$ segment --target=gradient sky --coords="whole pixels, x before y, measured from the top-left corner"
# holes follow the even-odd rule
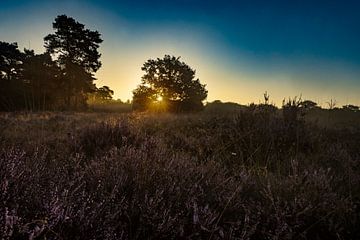
[[[0,41],[18,42],[20,48],[29,47],[39,53],[43,52],[43,37],[52,32],[52,23],[57,15],[65,14],[74,18],[89,28],[100,32],[104,41],[100,48],[103,67],[96,73],[98,86],[109,85],[115,92],[115,97],[124,100],[132,98],[131,91],[139,84],[142,75],[141,66],[149,58],[163,57],[165,53],[178,56],[196,70],[201,82],[207,84],[208,93],[208,101],[217,100],[238,102],[244,104],[262,101],[262,95],[266,90],[270,95],[270,100],[280,106],[282,99],[302,94],[303,99],[311,99],[324,106],[331,98],[337,100],[339,106],[346,104],[360,105],[360,1],[295,1],[260,1],[254,0],[240,1],[208,1],[192,0],[156,1],[64,0],[60,1],[28,0],[0,0]]]

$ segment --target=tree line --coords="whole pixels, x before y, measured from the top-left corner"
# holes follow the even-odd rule
[[[103,41],[99,32],[86,29],[84,25],[65,15],[58,15],[53,23],[53,28],[55,32],[44,37],[45,53],[37,54],[29,49],[19,50],[17,43],[9,43],[0,41],[0,111],[29,110],[77,110],[86,108],[88,99],[99,99],[103,101],[111,100],[114,93],[108,86],[97,88],[95,84],[95,74],[101,66],[100,57],[101,55],[98,50],[99,46]],[[165,55],[164,58],[150,59],[144,63],[142,69],[145,73],[140,84],[133,92],[133,110],[139,110],[160,109],[168,111],[195,111],[203,109],[203,102],[207,96],[207,91],[204,86],[195,76],[195,71],[177,57]]]
[[[97,87],[94,82],[96,80],[95,74],[101,67],[100,54],[98,50],[103,41],[99,32],[90,30],[74,19],[65,15],[58,15],[53,23],[54,32],[44,37],[45,53],[35,54],[34,50],[27,49],[19,50],[17,43],[9,43],[0,41],[0,111],[33,110],[85,110],[88,102],[109,103],[114,93],[108,86]],[[162,58],[150,59],[143,64],[141,70],[145,72],[141,79],[141,83],[133,90],[132,109],[140,111],[153,110],[179,112],[199,111],[204,108],[203,103],[208,93],[205,85],[200,83],[199,79],[195,77],[196,71],[189,66],[178,57],[166,55]],[[318,107],[314,101],[292,102],[291,107],[300,106],[306,109],[310,109]],[[350,104],[342,107],[349,111],[360,111],[358,106]],[[269,107],[269,95],[264,92],[265,106]],[[335,110],[336,101],[331,100],[328,104],[330,109]],[[284,101],[283,107],[287,106]]]
[[[45,36],[44,40],[45,52],[40,54],[35,54],[33,50],[26,49],[19,51],[17,43],[0,42],[0,110],[4,111],[21,110],[52,110],[81,109],[86,107],[86,101],[90,93],[95,93],[102,97],[108,98],[113,92],[107,87],[97,88],[94,83],[95,78],[94,74],[101,66],[99,59],[101,55],[98,51],[99,44],[103,41],[97,31],[93,31],[86,29],[84,25],[65,15],[60,15],[54,20],[53,27],[55,33]]]

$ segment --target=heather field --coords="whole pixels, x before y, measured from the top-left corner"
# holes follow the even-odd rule
[[[278,110],[263,105],[239,108],[235,111],[221,111],[214,109],[195,114],[135,113],[74,113],[68,112],[0,113],[0,239],[360,239],[360,124],[359,112],[316,109],[302,113],[299,109],[290,107]]]

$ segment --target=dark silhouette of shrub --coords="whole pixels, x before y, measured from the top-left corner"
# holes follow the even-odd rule
[[[299,98],[295,97],[292,99],[289,98],[288,101],[283,100],[282,112],[284,120],[284,121],[292,127],[293,127],[299,123],[299,121],[303,121],[304,112],[303,111],[301,107],[302,105],[301,97]]]

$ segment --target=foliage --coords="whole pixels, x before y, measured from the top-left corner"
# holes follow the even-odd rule
[[[343,108],[344,110],[355,111],[359,111],[359,106],[348,104],[349,105],[344,105]]]
[[[149,109],[154,102],[160,97],[161,97],[163,104],[167,105],[167,109],[171,111],[189,111],[200,110],[203,106],[202,101],[206,99],[207,93],[205,86],[200,83],[199,79],[195,79],[195,70],[191,69],[186,63],[180,61],[180,57],[165,55],[163,59],[157,58],[156,60],[150,59],[144,63],[142,69],[145,73],[142,78],[142,83],[133,92],[133,98],[134,108],[141,110]]]
[[[311,109],[318,108],[317,103],[313,101],[309,100],[305,100],[301,102],[300,105],[301,107],[307,109]]]
[[[103,98],[110,99],[112,92],[109,88],[104,88],[97,89],[93,82],[95,80],[94,73],[100,68],[101,64],[99,60],[100,55],[97,49],[102,41],[98,32],[85,29],[84,25],[77,22],[73,19],[64,15],[59,15],[55,20],[53,26],[56,32],[45,37],[45,45],[47,52],[40,54],[35,54],[33,50],[28,50],[20,51],[16,43],[12,43],[0,42],[0,111],[29,110],[56,110],[80,108],[85,108],[88,93],[96,91]]]
[[[23,56],[18,49],[17,43],[12,43],[0,42],[0,67],[1,79],[11,80],[12,78],[16,77],[16,75],[20,70],[19,65],[20,65],[23,58]]]
[[[144,85],[139,85],[133,92],[133,107],[135,110],[139,110],[143,111],[151,108],[152,103],[156,101],[157,97],[157,92],[156,90],[151,88]]]
[[[100,103],[104,103],[108,102],[112,100],[112,97],[114,93],[113,89],[112,91],[108,86],[102,86],[104,87],[97,88],[94,92],[89,94],[89,101],[94,102]]]
[[[99,61],[100,55],[98,51],[99,45],[102,41],[98,32],[85,29],[84,25],[65,15],[59,15],[55,20],[53,27],[56,33],[47,35],[44,39],[47,52],[52,54],[57,57],[56,62],[62,70],[62,77],[65,83],[66,103],[67,107],[78,107],[86,104],[86,94],[90,92],[94,91],[93,81],[95,81],[94,74],[101,66],[101,62]]]
[[[8,43],[0,41],[0,110],[17,109],[23,102],[23,83],[21,80],[21,66],[24,56],[18,49],[17,43]]]
[[[38,110],[53,109],[57,107],[56,105],[60,105],[59,101],[62,97],[62,93],[61,89],[62,85],[62,79],[58,76],[62,73],[60,70],[52,60],[50,54],[46,53],[35,55],[34,52],[29,51],[25,51],[26,55],[22,66],[23,70],[22,76],[24,83],[25,91],[27,92],[25,100],[26,105],[26,109]]]
[[[303,117],[304,112],[302,110],[303,103],[301,99],[301,96],[300,98],[294,97],[293,99],[289,98],[288,101],[283,100],[283,104],[282,109],[284,120],[288,123],[292,125],[297,124],[301,119],[299,118]]]
[[[233,113],[239,112],[239,111],[244,109],[245,106],[236,103],[228,102],[224,102],[224,103],[219,100],[215,100],[215,101],[207,103],[206,104],[204,110],[205,112],[210,113]]]
[[[132,111],[132,105],[130,102],[130,101],[123,102],[120,100],[108,100],[104,102],[92,101],[91,98],[89,102],[88,100],[88,107],[90,111],[97,112],[121,113],[130,112]]]

